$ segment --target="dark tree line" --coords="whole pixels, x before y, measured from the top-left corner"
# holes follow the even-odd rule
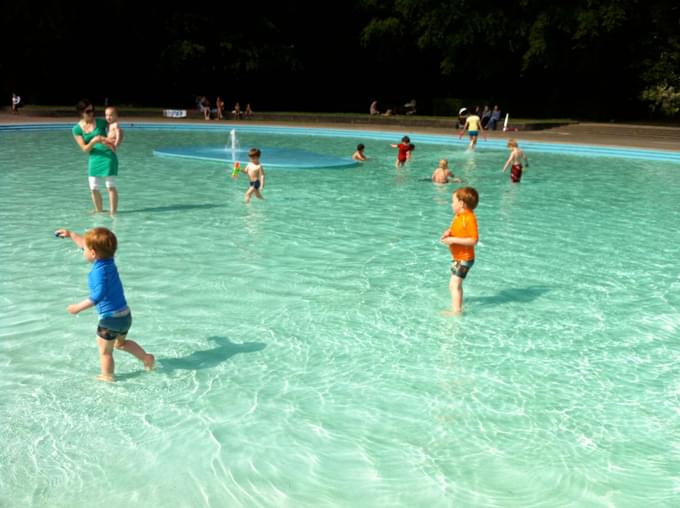
[[[253,1],[200,5],[190,3],[182,7],[112,0],[99,7],[73,2],[14,3],[4,6],[0,24],[0,80],[6,104],[14,90],[33,103],[72,103],[84,95],[101,101],[105,96],[118,103],[172,107],[190,107],[196,95],[222,96],[226,102],[252,102],[258,110],[365,111],[375,97],[383,107],[397,106],[415,97],[420,113],[442,112],[457,99],[469,104],[498,103],[524,116],[577,116],[601,119],[648,118],[654,105],[657,115],[675,116],[680,102],[680,5],[674,0],[480,0],[351,0],[336,2],[297,0],[276,3]]]

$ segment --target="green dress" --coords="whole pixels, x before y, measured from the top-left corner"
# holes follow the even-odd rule
[[[118,159],[116,153],[108,147],[101,143],[97,143],[92,148],[89,154],[88,169],[89,176],[95,176],[99,177],[114,176],[118,175]],[[96,127],[91,133],[84,133],[80,124],[76,124],[71,131],[74,136],[81,136],[86,144],[90,142],[96,135],[106,136],[107,124],[105,120],[101,119],[95,119]]]

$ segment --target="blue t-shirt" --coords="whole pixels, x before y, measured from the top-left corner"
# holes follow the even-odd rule
[[[94,262],[91,270],[88,276],[88,284],[90,292],[89,299],[95,303],[98,314],[102,317],[110,316],[127,308],[127,302],[126,302],[121,281],[113,258],[107,258],[105,259],[99,259]]]

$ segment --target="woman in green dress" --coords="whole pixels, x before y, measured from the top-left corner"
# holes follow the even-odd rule
[[[89,185],[96,213],[103,212],[102,197],[99,189],[103,183],[109,193],[110,211],[111,216],[116,215],[118,203],[118,194],[115,181],[118,171],[118,159],[116,153],[112,150],[107,141],[107,124],[105,120],[94,118],[94,107],[88,99],[82,99],[77,106],[77,110],[82,119],[73,127],[72,132],[75,140],[82,150],[89,155],[88,165]]]

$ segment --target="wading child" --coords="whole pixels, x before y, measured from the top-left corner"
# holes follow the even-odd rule
[[[118,121],[118,110],[114,107],[107,107],[105,110],[105,117],[108,124],[107,132],[106,143],[115,152],[122,142],[123,140],[123,131],[120,127]]]
[[[391,144],[390,146],[394,148],[398,148],[398,153],[396,162],[394,166],[398,169],[403,166],[410,157],[410,152],[415,149],[415,145],[411,144],[409,136],[404,136],[402,139],[400,144]]]
[[[455,182],[459,183],[463,181],[459,178],[455,178],[453,174],[449,169],[448,160],[444,159],[439,161],[439,165],[434,171],[432,175],[431,179],[433,183],[444,184],[451,182]]]
[[[352,156],[353,161],[354,160],[361,161],[365,161],[368,159],[367,158],[364,153],[365,148],[364,144],[359,143],[361,144],[358,144],[356,150]]]
[[[476,114],[472,114],[467,117],[463,129],[459,134],[459,139],[461,138],[466,130],[468,134],[470,139],[468,147],[469,150],[473,150],[475,149],[480,131],[483,132],[484,128],[482,126],[480,117]]]
[[[97,378],[102,381],[114,382],[114,367],[113,348],[120,349],[133,355],[143,363],[147,371],[154,367],[155,359],[153,355],[148,353],[137,343],[126,338],[132,322],[132,316],[124,295],[122,284],[114,260],[114,256],[117,246],[117,239],[111,231],[105,228],[98,227],[87,231],[83,236],[66,229],[59,229],[54,233],[61,238],[71,238],[74,243],[83,250],[85,259],[93,265],[88,277],[89,297],[78,303],[69,305],[66,310],[72,314],[76,314],[95,305],[99,316],[97,331],[97,341],[99,349],[101,373]]]
[[[451,296],[451,310],[447,314],[452,315],[461,314],[463,307],[463,292],[462,283],[473,264],[475,259],[474,247],[478,242],[478,230],[476,217],[473,211],[476,207],[479,199],[478,193],[473,187],[463,187],[456,190],[452,195],[452,209],[454,213],[454,218],[449,228],[443,232],[440,242],[448,246],[452,257],[451,274],[449,285]]]
[[[522,162],[524,162],[524,167],[529,168],[529,163],[528,158],[522,149],[520,149],[516,140],[510,139],[507,144],[507,146],[511,151],[510,155],[505,164],[502,172],[504,173],[509,165],[511,165],[511,170],[510,175],[512,183],[517,183],[521,181],[523,170]]]
[[[257,148],[251,148],[248,153],[249,159],[250,161],[243,171],[249,178],[249,187],[245,194],[245,202],[249,203],[253,194],[260,199],[264,199],[261,193],[263,191],[265,182],[265,174],[263,166],[260,163],[261,151]]]

